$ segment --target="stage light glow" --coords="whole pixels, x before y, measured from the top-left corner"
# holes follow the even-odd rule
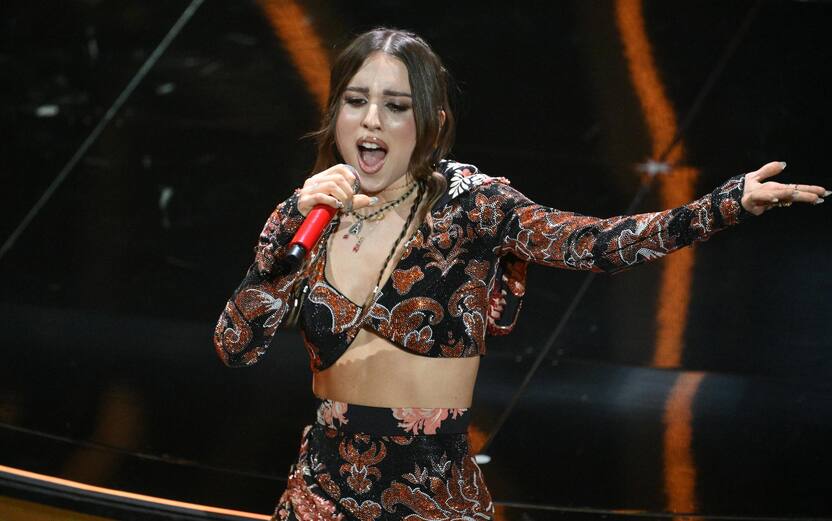
[[[320,110],[325,109],[329,91],[329,75],[330,67],[329,58],[313,25],[308,15],[298,3],[292,0],[260,0],[259,4],[263,10],[272,26],[276,35],[288,52],[293,64],[304,81],[308,90],[314,98]]]
[[[681,139],[673,144],[677,131],[676,116],[659,75],[646,31],[641,0],[616,0],[615,7],[616,21],[621,37],[632,83],[638,97],[651,140],[653,159],[671,165],[670,173],[658,177],[661,205],[667,209],[685,204],[694,198],[694,189],[699,173],[695,168],[681,165],[684,157],[684,147]],[[665,403],[663,443],[663,475],[668,510],[672,512],[692,512],[697,510],[696,490],[696,467],[692,452],[692,403],[703,377],[701,373],[680,373]],[[694,257],[693,248],[685,248],[665,258],[663,262],[657,303],[656,330],[656,344],[653,360],[654,367],[676,368],[681,365],[690,299]]]
[[[11,475],[62,487],[97,494],[101,494],[118,498],[140,501],[153,504],[211,513],[235,516],[246,519],[269,520],[271,516],[210,506],[173,500],[108,488],[100,487],[65,479],[32,472],[6,466],[0,464],[0,473],[6,473]]]

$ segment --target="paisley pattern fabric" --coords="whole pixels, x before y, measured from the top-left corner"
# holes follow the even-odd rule
[[[710,193],[682,207],[664,211],[600,219],[538,205],[510,186],[508,179],[486,176],[473,166],[444,160],[439,167],[448,182],[448,190],[431,209],[429,222],[422,223],[405,244],[401,258],[374,301],[363,306],[349,300],[325,279],[326,241],[321,239],[311,253],[312,262],[296,273],[286,274],[277,262],[303,218],[297,209],[297,191],[273,211],[260,235],[252,265],[222,311],[214,332],[214,346],[223,363],[236,367],[254,364],[264,356],[278,327],[282,325],[289,310],[292,289],[300,279],[308,278],[309,292],[300,316],[301,332],[313,372],[328,368],[344,353],[363,326],[410,352],[431,357],[471,357],[486,353],[485,336],[511,332],[523,303],[528,262],[562,268],[616,273],[646,261],[657,259],[749,217],[740,204],[745,176],[732,177]],[[469,453],[465,428],[470,415],[465,409],[375,408],[325,400],[319,404],[315,423],[304,430],[297,462],[291,468],[287,488],[281,497],[272,519],[286,520],[397,519],[424,521],[492,519],[494,508],[479,468]],[[339,225],[336,217],[325,233],[331,233]]]
[[[490,520],[495,510],[481,472],[467,448],[465,409],[378,408],[324,400],[319,402],[316,423],[304,429],[297,462],[291,467],[287,488],[278,501],[272,520],[327,520],[358,519],[364,521],[387,520],[432,521],[453,520]],[[438,432],[447,429],[452,432],[443,434]]]
[[[554,209],[533,202],[510,185],[508,179],[484,175],[474,166],[445,160],[438,168],[448,181],[448,190],[431,209],[431,222],[422,223],[406,243],[401,259],[374,301],[363,307],[350,301],[329,284],[324,277],[325,241],[320,241],[312,253],[315,260],[305,271],[284,275],[276,262],[303,219],[297,208],[297,192],[278,206],[268,219],[255,248],[255,259],[220,315],[213,339],[219,357],[229,366],[253,365],[264,355],[275,332],[287,314],[291,289],[300,277],[309,276],[311,290],[301,315],[302,332],[313,372],[327,368],[340,357],[363,326],[411,352],[429,357],[470,357],[486,353],[485,335],[505,335],[513,329],[524,297],[527,264],[531,262],[554,267],[616,273],[646,261],[654,260],[695,241],[705,241],[714,233],[750,216],[740,205],[745,175],[735,175],[710,193],[686,205],[669,210],[603,219]],[[493,312],[500,299],[506,300],[497,318]],[[329,225],[328,234],[338,226],[337,218]]]

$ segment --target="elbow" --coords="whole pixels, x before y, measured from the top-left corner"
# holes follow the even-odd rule
[[[240,366],[235,362],[234,357],[226,350],[221,341],[215,335],[214,342],[215,352],[222,363],[227,367],[238,367]]]
[[[220,360],[226,367],[237,368],[248,367],[258,362],[262,355],[262,350],[256,349],[251,349],[236,353],[231,352],[224,346],[215,339],[214,343],[216,352]]]
[[[219,326],[215,332],[213,340],[215,351],[219,359],[225,366],[234,368],[237,367],[242,367],[238,360],[239,357],[233,355],[225,345],[223,333],[219,331]]]
[[[233,362],[231,357],[221,348],[215,346],[218,357],[223,364],[227,367],[234,368],[240,366]]]
[[[258,361],[264,350],[253,346],[253,334],[245,320],[235,321],[234,307],[229,305],[224,311],[214,329],[213,340],[215,351],[222,363],[228,367],[245,367],[253,364]]]

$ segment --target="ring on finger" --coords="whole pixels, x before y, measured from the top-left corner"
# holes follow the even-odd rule
[[[357,170],[351,165],[345,164],[346,167],[350,170],[353,175],[353,193],[357,194],[360,190],[361,186],[360,181]]]

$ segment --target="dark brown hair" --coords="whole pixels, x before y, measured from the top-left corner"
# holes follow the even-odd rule
[[[313,173],[319,172],[343,161],[337,150],[335,127],[343,93],[349,82],[370,55],[375,52],[382,52],[397,58],[403,62],[408,72],[416,130],[416,144],[409,163],[409,171],[415,180],[427,182],[426,199],[428,203],[418,215],[419,223],[446,189],[445,178],[432,174],[438,162],[450,152],[455,134],[455,120],[449,101],[449,86],[452,80],[440,59],[422,38],[411,32],[391,28],[379,27],[359,35],[340,53],[332,66],[328,102],[319,130],[310,135],[316,139],[318,151]],[[445,113],[445,123],[440,126],[439,110]]]

